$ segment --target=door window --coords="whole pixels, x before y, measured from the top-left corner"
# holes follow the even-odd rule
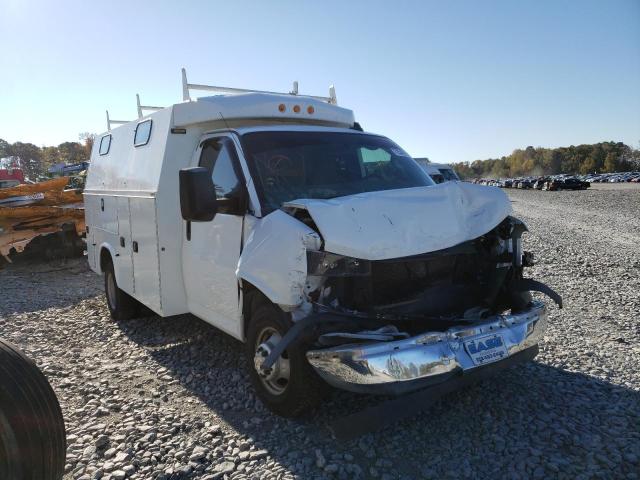
[[[199,166],[207,168],[211,173],[216,192],[216,196],[218,200],[231,199],[235,198],[238,199],[242,197],[242,183],[237,168],[238,163],[236,152],[231,140],[226,137],[208,140],[202,149]]]

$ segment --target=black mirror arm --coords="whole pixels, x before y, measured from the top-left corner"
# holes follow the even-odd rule
[[[219,207],[219,209],[230,210],[236,210],[240,203],[238,198],[234,197],[229,197],[227,198],[219,198],[217,199],[217,203]]]
[[[217,199],[217,203],[219,208],[220,213],[225,213],[237,215],[244,215],[247,211],[249,203],[248,202],[248,196],[244,191],[243,194],[237,196],[220,198]]]

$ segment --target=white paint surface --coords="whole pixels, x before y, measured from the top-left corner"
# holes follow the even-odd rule
[[[320,248],[320,239],[314,231],[299,221],[279,209],[261,219],[257,220],[254,228],[249,235],[239,261],[236,273],[238,278],[249,282],[260,290],[273,302],[286,308],[298,305],[302,302],[307,270],[306,250]]]
[[[513,211],[507,195],[498,188],[459,182],[447,182],[436,186],[365,193],[327,200],[298,200],[287,203],[285,207],[306,208],[316,224],[324,241],[324,249],[329,252],[369,260],[376,260],[405,257],[444,249],[478,237],[490,231]]]

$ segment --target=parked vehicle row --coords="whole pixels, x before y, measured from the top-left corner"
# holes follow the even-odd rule
[[[586,181],[590,183],[614,183],[629,182],[640,183],[640,171],[634,171],[632,172],[619,172],[615,173],[593,174],[586,175],[582,176],[582,180]]]
[[[590,187],[590,183],[578,177],[565,175],[556,175],[554,176],[528,177],[509,179],[480,179],[473,182],[476,183],[491,186],[496,186],[502,188],[531,189],[552,191],[565,190],[583,190]]]
[[[634,171],[630,172],[623,172],[579,175],[561,174],[549,176],[534,176],[513,178],[497,179],[475,179],[473,183],[504,188],[510,188],[546,190],[577,190],[589,188],[591,183],[616,183],[629,182],[640,183],[640,171]]]

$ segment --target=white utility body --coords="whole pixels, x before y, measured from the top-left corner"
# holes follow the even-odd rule
[[[115,318],[131,317],[131,301],[143,304],[161,316],[191,313],[249,345],[255,366],[252,378],[260,396],[271,409],[285,415],[298,413],[306,386],[293,384],[301,368],[336,386],[362,392],[379,385],[383,393],[401,391],[452,368],[473,369],[472,354],[453,353],[445,368],[440,362],[446,352],[425,350],[413,359],[418,347],[393,350],[396,364],[425,364],[413,375],[375,366],[382,340],[411,341],[414,333],[387,319],[427,314],[423,303],[397,303],[395,297],[420,285],[431,285],[428,275],[450,275],[454,266],[429,266],[431,252],[445,252],[490,236],[501,259],[497,267],[521,269],[519,238],[498,238],[497,230],[513,231],[510,202],[499,189],[453,182],[436,186],[408,154],[387,138],[362,132],[351,110],[337,106],[333,86],[328,97],[300,96],[296,82],[291,93],[258,92],[188,83],[183,68],[183,102],[163,108],[141,105],[138,97],[138,119],[128,122],[111,120],[107,112],[108,131],[95,139],[84,193],[89,264],[96,273],[104,273],[108,304]],[[371,359],[364,350],[306,349],[299,355],[292,339],[339,317],[361,324],[311,342],[312,347],[344,344],[344,338],[375,341]],[[544,309],[538,305],[521,321],[526,337],[514,333],[489,342],[497,360],[509,348],[509,354],[534,346],[544,327]],[[392,276],[376,274],[408,259],[421,261],[405,286],[379,284]],[[343,372],[333,363],[346,356],[342,369],[361,361],[369,365],[370,376],[360,378],[351,371]],[[213,90],[224,94],[191,100],[190,89]],[[441,292],[442,308],[466,304]],[[365,294],[359,279],[369,277]],[[535,318],[538,330],[527,325]],[[512,256],[513,265],[503,259]],[[400,275],[409,271],[402,265]]]
[[[254,219],[261,217],[261,209],[251,180],[246,183],[250,198],[250,218],[221,214],[208,224],[193,224],[192,241],[185,241],[185,224],[180,215],[178,173],[180,169],[198,165],[204,140],[220,137],[229,138],[239,157],[245,178],[250,179],[236,134],[255,124],[278,130],[282,124],[319,127],[348,128],[354,125],[353,113],[332,103],[332,98],[266,93],[245,92],[189,100],[164,108],[150,107],[154,112],[129,122],[108,120],[109,131],[97,137],[93,150],[84,195],[88,230],[87,239],[89,264],[94,271],[102,273],[101,261],[108,250],[113,261],[118,287],[160,315],[167,316],[191,312],[239,339],[243,337],[236,272],[242,243]],[[150,125],[150,136],[143,145],[134,146],[134,136],[139,125]],[[123,123],[119,127],[111,129],[111,123]],[[138,111],[145,109],[138,102]],[[294,113],[295,105],[301,110]]]

